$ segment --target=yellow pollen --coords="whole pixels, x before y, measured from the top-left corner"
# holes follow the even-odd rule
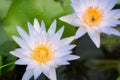
[[[41,64],[45,63],[51,60],[53,52],[49,46],[41,45],[42,46],[37,46],[32,52],[32,59],[33,59],[40,63]]]
[[[100,10],[98,8],[90,7],[85,11],[85,13],[82,18],[83,18],[83,24],[84,22],[87,26],[91,27],[94,27],[98,25],[100,22],[102,18],[102,14]]]

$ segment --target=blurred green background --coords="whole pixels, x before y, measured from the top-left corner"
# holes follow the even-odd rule
[[[16,28],[17,25],[21,26],[26,32],[27,30],[27,23],[28,21],[32,23],[33,25],[33,21],[36,17],[40,23],[43,19],[44,20],[47,28],[50,26],[51,22],[55,19],[57,20],[57,29],[64,25],[65,26],[65,30],[63,36],[64,37],[74,36],[76,29],[75,27],[61,21],[58,18],[64,15],[66,15],[72,13],[73,11],[70,5],[70,0],[0,0],[0,80],[21,80],[22,75],[23,75],[26,66],[17,66],[13,64],[17,58],[9,54],[10,51],[15,49],[15,48],[19,47],[13,40],[11,37],[13,35],[18,35]],[[59,67],[57,70],[57,74],[58,80],[120,80],[119,75],[120,77],[120,38],[116,36],[112,35],[107,36],[109,35],[102,34],[101,37],[101,44],[102,44],[100,49],[97,49],[93,43],[87,35],[84,36],[78,40],[76,40],[77,47],[73,50],[73,54],[79,55],[82,58],[79,60],[70,62],[72,63],[70,64],[72,65]],[[41,75],[38,80],[49,80],[43,75]],[[120,9],[120,0],[119,0],[117,5],[114,7]],[[120,30],[120,26],[117,27],[117,29]]]

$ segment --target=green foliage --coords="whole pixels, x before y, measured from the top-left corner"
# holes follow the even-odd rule
[[[106,59],[108,60],[91,60],[90,62],[93,64],[97,65],[97,67],[90,67],[95,70],[95,69],[101,71],[102,69],[102,71],[111,69],[116,68],[117,68],[120,63],[120,61],[118,60],[110,60]],[[118,69],[119,69],[119,68],[118,67]]]
[[[119,5],[120,4],[120,0],[118,0]]]
[[[12,2],[12,0],[0,0],[0,18],[2,18],[3,19],[6,15],[9,8]]]
[[[112,50],[110,49],[114,46],[117,46],[120,42],[119,37],[114,35],[110,35],[102,34],[101,38],[102,40],[101,44],[102,42],[102,46],[104,46],[110,51]],[[108,42],[108,40],[109,40],[109,41]]]
[[[14,61],[15,61],[16,58],[9,54],[9,51],[13,50],[14,46],[12,41],[10,39],[5,32],[3,28],[3,24],[1,24],[0,27],[0,38],[1,36],[0,45],[0,67],[4,65],[8,64]],[[14,67],[14,65],[10,65],[8,68],[8,66],[5,68],[0,68],[0,72],[3,73],[4,73],[13,69]]]
[[[120,80],[120,76],[119,78],[116,79],[119,80]]]
[[[14,0],[10,7],[6,17],[5,24],[5,29],[8,35],[10,36],[14,34],[15,35],[17,34],[16,27],[16,25],[18,25],[22,27],[26,30],[27,30],[27,21],[30,21],[32,24],[35,17],[36,18],[41,22],[43,20],[44,20],[47,27],[49,26],[54,19],[57,19],[66,12],[59,3],[52,0],[28,0],[30,1],[24,0]],[[66,26],[65,33],[67,32],[67,35],[74,35],[75,30],[74,27],[72,27]],[[59,28],[64,25],[61,25],[62,22],[59,21],[57,27],[58,28]]]

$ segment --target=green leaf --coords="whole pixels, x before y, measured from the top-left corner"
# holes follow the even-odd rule
[[[2,18],[3,19],[6,15],[9,8],[12,2],[12,0],[0,0],[0,18]]]
[[[0,55],[0,66],[1,67],[3,63],[2,61],[2,57]],[[0,75],[1,75],[2,69],[0,68]]]
[[[120,63],[120,60],[111,60],[105,59],[107,60],[90,60],[90,63],[97,65],[98,66],[93,66],[95,67],[91,66],[92,69],[98,70],[102,71],[101,70],[103,71],[104,70],[114,69],[112,68],[116,69]]]
[[[13,50],[13,43],[7,35],[4,30],[3,27],[1,27],[2,26],[4,25],[2,25],[0,26],[0,39],[1,37],[0,42],[0,55],[4,57],[9,55],[9,51],[12,50]]]
[[[120,76],[119,78],[116,79],[119,80],[120,80]]]
[[[41,22],[41,20],[44,20],[47,27],[48,28],[51,23],[54,19],[58,19],[60,17],[65,13],[66,13],[62,6],[61,7],[60,3],[56,2],[53,0],[28,0],[30,1],[24,0],[14,0],[8,12],[5,22],[5,29],[8,35],[9,33],[9,36],[14,35],[18,35],[16,29],[16,25],[18,25],[22,27],[26,30],[27,30],[27,21],[31,21],[29,22],[33,23],[34,18],[38,18],[39,22]],[[74,35],[75,31],[75,28],[70,26],[69,24],[68,26],[66,22],[64,25],[66,26],[64,36],[67,36]],[[63,22],[62,21],[58,21],[57,28],[58,30],[63,24],[62,24]]]
[[[5,65],[1,66],[0,65],[0,69],[1,69],[8,66],[12,64],[14,64],[14,62],[12,62]],[[1,57],[0,59],[2,59]]]
[[[2,74],[3,74],[14,69],[15,68],[15,64],[14,63],[16,59],[14,56],[10,55],[8,56],[3,58],[4,62],[5,63],[1,66],[3,66],[2,69]]]
[[[14,46],[12,41],[11,40],[7,35],[3,28],[4,25],[2,24],[0,24],[0,39],[1,37],[0,42],[0,66],[2,66],[12,62],[16,60],[17,59],[10,54],[9,53],[12,49],[13,51]],[[0,68],[0,70],[2,74],[6,72],[14,69],[14,65],[10,65],[6,67],[7,69],[2,68],[1,70]],[[2,22],[1,21],[1,23],[2,23]]]
[[[120,0],[118,0],[118,4],[120,4]]]
[[[62,5],[67,14],[70,14],[74,12],[74,11],[70,4],[71,4],[71,0],[64,0],[64,3]]]

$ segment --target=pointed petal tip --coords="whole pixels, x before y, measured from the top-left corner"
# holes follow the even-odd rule
[[[18,32],[22,30],[24,30],[19,26],[17,25],[16,27]]]
[[[68,23],[75,26],[78,26],[78,23],[77,25],[72,22],[75,21],[75,23],[78,18],[75,14],[74,12],[73,14],[71,14],[64,16],[60,17],[59,19],[64,22]]]
[[[43,19],[41,22],[41,27],[45,27],[45,23]]]
[[[80,56],[76,56],[76,59],[80,59]]]
[[[29,21],[27,23],[28,27],[33,26]]]
[[[35,18],[34,20],[34,24],[33,25],[34,29],[38,32],[40,32],[40,27],[41,27],[39,23],[38,19]]]
[[[55,19],[50,26],[47,32],[47,33],[51,34],[55,34],[56,28],[56,19]]]
[[[62,35],[64,32],[65,27],[63,25],[61,29],[62,31]]]
[[[57,24],[57,20],[55,18],[52,23],[53,24]]]
[[[63,31],[64,30],[64,26],[62,26]]]
[[[74,55],[68,55],[68,60],[67,58],[68,61],[73,60],[80,59],[80,56]]]
[[[80,56],[75,55],[71,55],[73,56],[73,59],[70,60],[73,60],[80,59]]]
[[[58,30],[61,30],[63,33],[64,29],[64,26],[63,26]]]
[[[70,65],[70,62],[67,61],[64,65]]]
[[[28,22],[27,20],[27,24],[30,24],[29,20]]]
[[[98,49],[100,46],[100,41],[101,43],[100,38],[100,33],[96,31],[91,31],[93,30],[89,31],[88,30],[88,34],[93,43],[95,44]]]
[[[98,49],[99,47],[100,49],[100,43],[94,43]]]
[[[55,19],[52,21],[56,23],[58,21]]]
[[[13,35],[12,38],[17,37]]]
[[[54,24],[57,24],[57,20],[55,18],[53,21]]]
[[[62,21],[62,17],[61,17],[58,19]]]
[[[63,16],[59,18],[59,20],[67,22],[66,21],[66,16]]]
[[[21,27],[17,25],[16,28],[19,29]]]
[[[34,24],[38,22],[38,19],[36,17],[34,20]]]
[[[44,20],[42,20],[41,23],[41,30],[46,32],[46,28],[45,25],[46,27]]]
[[[51,25],[51,26],[55,27],[56,27],[57,21],[58,20],[54,19]],[[55,26],[53,26],[53,25],[54,25]]]
[[[37,20],[38,21],[37,17],[36,19],[35,17],[34,20],[35,22]]]
[[[9,53],[14,56],[15,56],[14,51],[10,51]]]
[[[74,47],[72,49],[76,47],[76,44],[71,45]]]
[[[43,21],[42,19],[41,24],[44,24],[44,20]]]
[[[16,40],[17,36],[12,36],[13,39]]]
[[[15,62],[16,65],[20,65],[18,61]]]
[[[11,51],[8,53],[13,54],[14,51]]]

